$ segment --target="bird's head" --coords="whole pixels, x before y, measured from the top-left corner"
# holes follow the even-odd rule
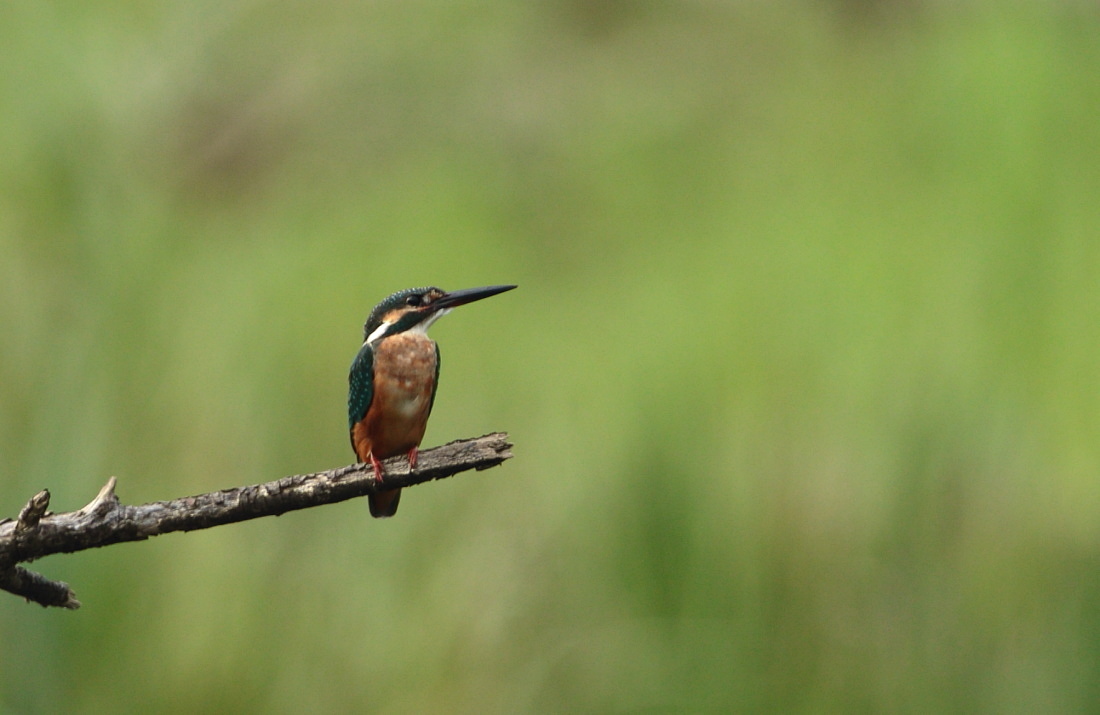
[[[439,318],[448,313],[455,307],[495,295],[515,288],[515,285],[499,285],[448,292],[436,287],[427,287],[407,289],[394,293],[378,304],[372,311],[364,327],[364,342],[373,343],[386,337],[409,331],[425,332]]]

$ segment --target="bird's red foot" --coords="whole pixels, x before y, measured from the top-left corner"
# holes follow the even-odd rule
[[[370,462],[372,466],[376,482],[381,482],[383,478],[383,474],[382,465],[380,461],[375,458],[373,454],[370,454]]]
[[[418,455],[418,447],[414,447],[408,451],[408,458],[410,469],[410,471],[415,471],[417,465]]]

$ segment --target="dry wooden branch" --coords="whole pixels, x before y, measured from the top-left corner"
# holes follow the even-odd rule
[[[164,533],[202,529],[361,497],[375,491],[410,486],[450,476],[471,469],[482,470],[495,466],[512,457],[507,433],[494,433],[476,439],[455,441],[420,453],[416,472],[410,472],[404,456],[386,460],[383,482],[376,482],[369,465],[357,464],[317,473],[290,476],[272,482],[135,506],[122,505],[115,493],[116,479],[112,476],[93,501],[78,511],[56,514],[47,512],[49,493],[44,490],[31,498],[16,520],[0,520],[0,588],[45,606],[59,606],[76,609],[80,604],[67,584],[51,580],[18,566],[52,554],[74,552],[123,542],[143,540]]]

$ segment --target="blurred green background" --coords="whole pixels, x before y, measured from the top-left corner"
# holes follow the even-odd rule
[[[0,512],[11,517],[36,490],[50,487],[56,511],[81,507],[112,474],[128,504],[170,498],[347,464],[346,375],[370,307],[393,290],[429,283],[451,289],[514,281],[520,290],[456,312],[432,329],[444,355],[440,393],[424,446],[507,429],[517,456],[503,467],[407,491],[396,519],[372,521],[362,501],[41,561],[35,568],[75,586],[82,610],[46,610],[0,593],[0,712],[1088,712],[1100,708],[1100,120],[1100,11],[1094,3],[790,1],[780,2],[282,3],[5,3],[0,16]]]

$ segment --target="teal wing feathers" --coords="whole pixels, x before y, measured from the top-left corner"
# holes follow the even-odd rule
[[[440,353],[438,344],[435,344],[435,352],[436,362],[434,379],[433,381],[431,398],[429,403],[428,414],[430,415],[433,407],[438,388],[441,361],[440,360]]]
[[[349,385],[348,406],[349,432],[355,424],[364,418],[370,406],[373,396],[373,361],[374,355],[373,348],[368,344],[364,344],[354,359],[349,372]]]

